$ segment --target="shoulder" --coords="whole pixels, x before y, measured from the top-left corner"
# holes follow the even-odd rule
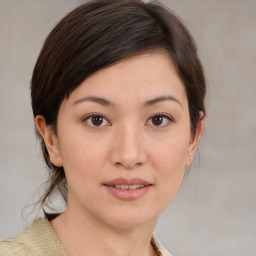
[[[39,218],[34,220],[33,224],[27,228],[21,233],[11,238],[0,241],[0,256],[15,256],[17,255],[22,256],[39,256],[44,255],[55,256],[67,256],[67,254],[55,235],[52,229],[48,220],[43,218]]]
[[[32,251],[31,253],[31,248],[29,247],[21,241],[18,241],[20,240],[13,238],[9,238],[11,239],[8,239],[0,241],[0,255],[3,256],[22,256],[35,255]]]
[[[151,242],[157,252],[159,256],[172,256],[163,246],[161,243],[155,235],[156,234],[153,234]]]

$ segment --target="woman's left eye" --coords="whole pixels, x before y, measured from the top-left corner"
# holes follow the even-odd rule
[[[167,115],[163,114],[157,114],[153,116],[148,119],[147,124],[148,125],[159,127],[162,127],[168,124],[173,121],[173,119]]]
[[[88,126],[93,127],[98,127],[107,126],[111,124],[102,116],[97,114],[93,114],[95,115],[91,115],[84,118],[84,119],[82,120],[86,122]]]

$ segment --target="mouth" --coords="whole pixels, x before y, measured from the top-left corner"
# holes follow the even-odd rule
[[[138,189],[144,187],[144,185],[139,185],[141,184],[136,185],[138,184],[132,185],[128,185],[123,184],[119,185],[115,185],[112,187],[115,187],[119,189],[127,190],[131,190]]]
[[[112,196],[121,200],[133,200],[137,199],[141,197],[148,192],[153,185],[149,182],[146,181],[138,178],[128,179],[121,178],[113,180],[107,182],[103,184],[105,186]]]
[[[145,180],[138,178],[127,179],[123,178],[118,178],[106,182],[104,185],[111,186],[123,186],[117,188],[125,189],[129,189],[130,186],[132,190],[133,189],[135,189],[132,187],[137,186],[143,186],[152,185],[151,183]]]

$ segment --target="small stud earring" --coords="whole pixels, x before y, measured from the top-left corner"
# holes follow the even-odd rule
[[[192,163],[193,161],[193,157],[190,153],[188,156],[187,163],[189,167]]]

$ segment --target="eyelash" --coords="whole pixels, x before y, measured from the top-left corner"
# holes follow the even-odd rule
[[[162,113],[156,113],[158,114],[154,114],[148,119],[146,123],[150,122],[149,121],[150,119],[152,123],[152,119],[156,117],[160,117],[166,120],[166,122],[163,126],[162,123],[160,125],[156,125],[152,124],[152,126],[157,127],[163,127],[168,125],[169,123],[174,122],[174,119],[170,116],[166,114]]]
[[[99,114],[93,114],[86,116],[81,120],[86,123],[86,125],[90,128],[95,128],[97,129],[103,126],[109,126],[111,125],[109,121],[103,116]],[[100,124],[99,126],[95,125],[92,124],[92,122],[91,120],[91,124],[89,124],[89,120],[95,117],[100,118],[101,118],[105,120],[108,124],[102,125]]]
[[[83,118],[82,121],[86,123],[88,127],[93,128],[97,128],[95,129],[105,126],[111,126],[111,123],[103,116],[99,114],[92,114]],[[146,122],[146,123],[149,127],[148,122],[151,120],[152,125],[151,123],[150,125],[154,127],[162,127],[167,126],[170,122],[174,122],[173,118],[168,115],[167,115],[163,113],[159,113],[152,115]],[[162,123],[159,125],[155,125],[152,123],[152,119],[158,117],[162,118],[166,120],[166,122],[163,126]],[[90,119],[95,118],[93,117],[103,119],[99,126],[93,124],[92,121],[91,119],[90,124],[91,123],[90,125],[89,122]],[[107,124],[104,124],[102,126],[102,123],[104,123],[104,119]]]

